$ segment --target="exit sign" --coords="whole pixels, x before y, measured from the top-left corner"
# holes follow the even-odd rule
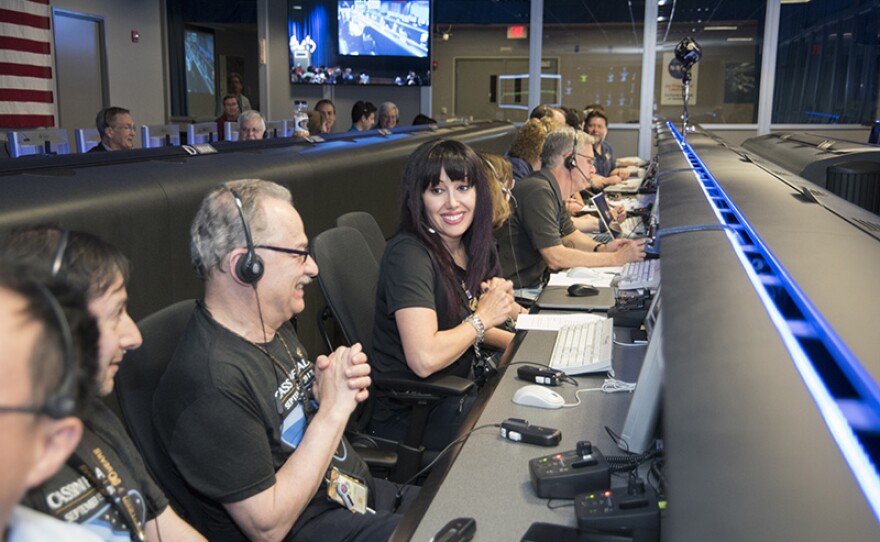
[[[507,39],[525,39],[528,37],[527,33],[527,29],[525,25],[512,25],[507,27]]]

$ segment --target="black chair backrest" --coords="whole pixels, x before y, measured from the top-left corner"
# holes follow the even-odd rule
[[[175,350],[195,306],[193,299],[173,304],[150,315],[137,323],[143,336],[143,346],[126,354],[126,358],[115,378],[116,392],[123,418],[134,441],[156,480],[164,488],[176,511],[194,527],[203,531],[204,522],[199,516],[195,498],[157,439],[152,422],[152,407],[154,392]]]
[[[379,267],[365,239],[356,229],[348,227],[338,227],[322,232],[311,241],[312,254],[320,269],[318,279],[326,300],[348,344],[360,342],[369,357],[372,353],[372,337]]]
[[[381,263],[386,244],[386,240],[379,224],[371,214],[361,211],[357,211],[344,214],[338,217],[335,224],[340,227],[350,227],[356,229],[362,234],[366,241],[377,262]]]

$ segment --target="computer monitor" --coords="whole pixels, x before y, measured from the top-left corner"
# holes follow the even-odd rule
[[[634,453],[643,453],[651,448],[655,442],[662,399],[662,384],[664,376],[665,366],[662,350],[662,315],[658,315],[653,330],[639,376],[636,388],[617,444],[622,450]]]
[[[612,238],[616,237],[615,232],[619,232],[620,228],[616,224],[612,226],[614,218],[604,194],[600,192],[591,198],[591,200],[598,211],[599,219],[607,231],[611,234]]]

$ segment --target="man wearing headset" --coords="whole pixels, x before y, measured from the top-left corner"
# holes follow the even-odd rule
[[[131,266],[125,256],[110,244],[90,234],[65,230],[50,226],[38,226],[15,231],[0,239],[0,256],[16,260],[27,267],[29,275],[49,284],[60,283],[85,299],[89,312],[96,320],[99,333],[96,371],[84,411],[80,414],[84,427],[82,439],[69,460],[56,474],[30,491],[22,502],[26,506],[69,522],[79,524],[102,537],[105,541],[120,542],[131,540],[173,540],[200,541],[205,539],[175,514],[163,492],[149,474],[143,460],[120,420],[100,399],[113,391],[115,375],[127,350],[138,348],[142,340],[139,330],[127,312],[127,284]]]
[[[45,541],[95,542],[101,539],[86,530],[17,505],[25,491],[53,475],[64,463],[76,446],[82,433],[82,423],[76,416],[83,405],[89,386],[77,386],[79,374],[93,374],[97,332],[94,319],[89,316],[82,298],[56,289],[56,294],[64,294],[63,308],[48,289],[29,279],[27,270],[0,258],[0,343],[3,353],[0,357],[0,466],[0,542]]]
[[[542,169],[516,183],[512,190],[514,204],[508,225],[501,228],[496,232],[504,277],[514,282],[514,288],[521,290],[517,295],[533,296],[546,281],[549,271],[575,267],[617,266],[645,259],[644,241],[616,240],[609,243],[598,243],[589,236],[577,230],[570,217],[564,202],[577,192],[587,187],[590,175],[594,173],[592,143],[590,136],[566,126],[552,130],[546,137],[541,154]]]
[[[354,407],[368,396],[370,368],[359,343],[310,362],[289,320],[304,310],[304,289],[318,274],[318,266],[309,254],[303,223],[286,188],[268,181],[244,180],[224,183],[206,196],[191,226],[191,253],[195,271],[205,282],[205,297],[196,307],[154,397],[154,425],[159,439],[186,483],[194,489],[212,541],[249,540],[387,540],[401,516],[393,512],[398,487],[384,480],[372,480],[361,458],[342,435]]]

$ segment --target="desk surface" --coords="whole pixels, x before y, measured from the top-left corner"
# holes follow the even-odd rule
[[[477,530],[474,541],[518,541],[532,522],[539,521],[575,526],[573,506],[567,506],[554,510],[547,508],[547,500],[536,497],[530,482],[527,463],[530,459],[575,448],[578,440],[589,440],[608,456],[621,454],[604,430],[605,424],[619,433],[631,398],[629,393],[606,394],[600,391],[581,393],[581,404],[577,407],[549,410],[516,405],[511,402],[512,393],[527,383],[516,378],[516,365],[505,371],[474,426],[499,422],[510,417],[527,419],[532,424],[559,428],[562,433],[561,446],[551,448],[511,442],[500,437],[498,428],[482,429],[471,435],[446,476],[412,538],[419,541],[428,540],[451,519],[462,516],[476,518]],[[547,363],[557,333],[529,331],[512,358],[512,362],[527,361]],[[644,346],[614,346],[614,366],[618,378],[631,381],[636,379],[644,353]],[[579,387],[567,383],[555,389],[570,403],[575,402],[575,390],[579,388],[598,388],[604,380],[604,375],[577,377]],[[612,478],[612,486],[625,485],[625,479]],[[573,501],[555,500],[553,504],[565,504]]]

